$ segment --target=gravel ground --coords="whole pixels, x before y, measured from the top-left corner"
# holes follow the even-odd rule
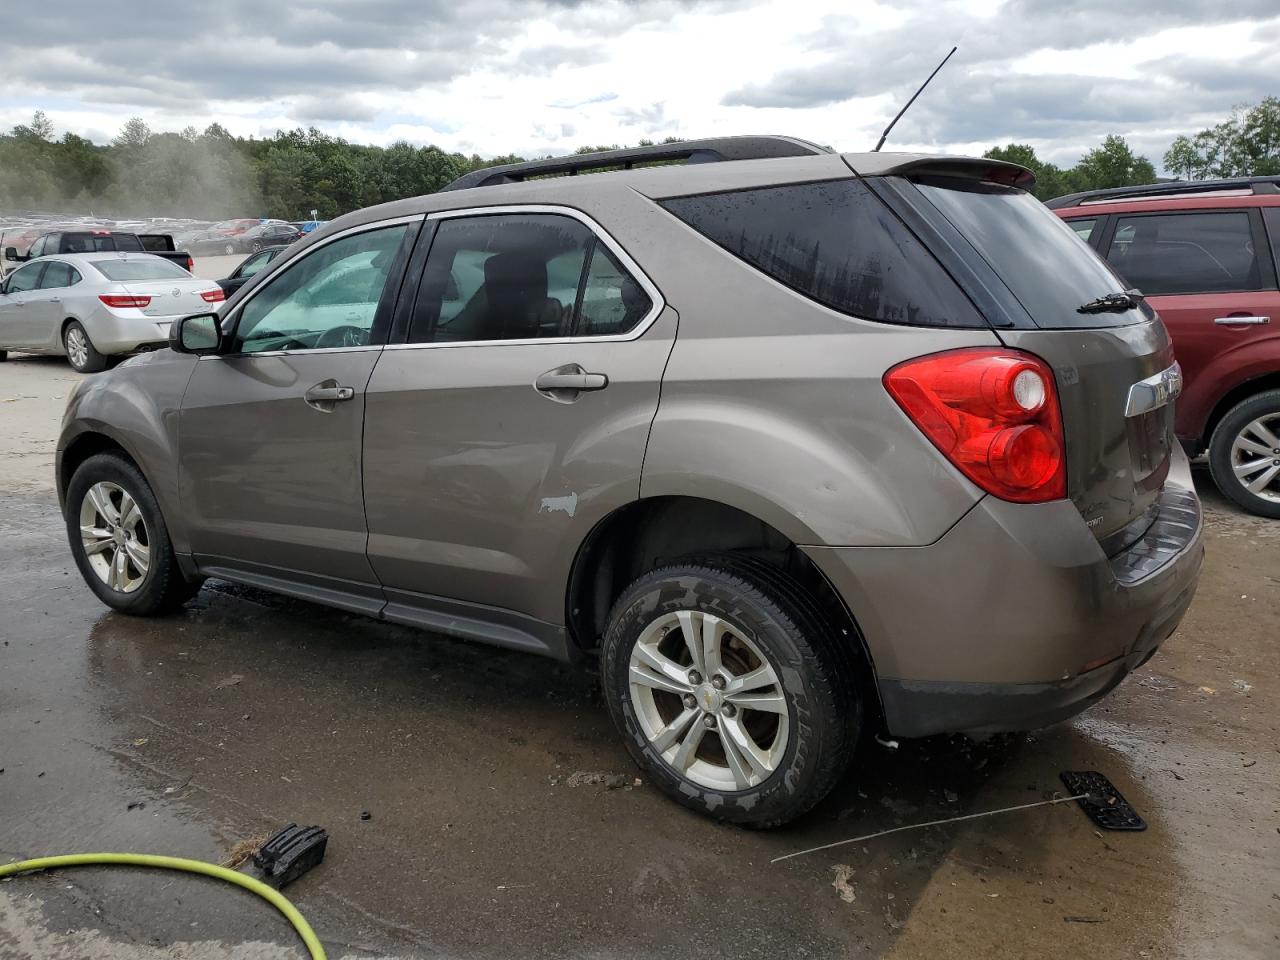
[[[55,434],[73,372],[59,359],[13,358],[0,366],[0,858],[107,849],[166,853],[219,861],[236,841],[291,821],[323,824],[331,834],[327,861],[288,890],[335,957],[707,958],[712,957],[1257,958],[1280,956],[1280,656],[1280,524],[1240,514],[1200,479],[1207,509],[1207,563],[1199,594],[1181,629],[1142,670],[1080,719],[1043,732],[981,744],[937,740],[866,750],[856,770],[818,810],[786,830],[756,834],[710,823],[667,802],[636,775],[602,708],[592,675],[548,661],[445,639],[213,581],[179,616],[143,622],[106,611],[85,588],[70,560],[50,478]],[[0,882],[0,957],[227,958],[298,956],[287,924],[245,893],[186,875],[88,869]],[[1099,833],[1073,805],[1054,806],[886,837],[770,866],[772,856],[877,830],[1024,803],[1053,795],[1061,769],[1103,770],[1151,824],[1144,834]],[[595,774],[623,774],[626,786],[613,790]]]

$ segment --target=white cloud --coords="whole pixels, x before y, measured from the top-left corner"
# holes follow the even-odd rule
[[[0,127],[26,121],[35,108],[45,109],[57,128],[102,140],[135,114],[159,131],[220,122],[235,134],[259,136],[310,123],[354,141],[385,144],[401,139],[487,155],[561,153],[586,144],[757,132],[786,133],[847,149],[864,149],[953,41],[961,50],[903,121],[890,144],[896,148],[974,152],[1012,139],[1032,143],[1047,158],[1069,163],[1109,132],[1122,133],[1156,161],[1174,134],[1194,131],[1225,116],[1233,105],[1278,93],[1280,13],[1273,0],[1165,1],[1134,0],[1009,0],[1002,4],[965,0],[849,4],[848,0],[375,0],[298,0],[275,8],[246,0],[208,0],[180,12],[135,1],[136,15],[120,15],[121,4],[64,0],[55,19],[30,10],[7,18],[0,45],[6,76],[24,78],[0,92]]]

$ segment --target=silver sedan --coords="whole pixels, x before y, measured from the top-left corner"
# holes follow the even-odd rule
[[[8,351],[66,356],[77,372],[93,372],[106,368],[108,357],[166,345],[170,323],[181,316],[213,310],[226,296],[215,282],[197,279],[176,264],[150,254],[102,252],[46,256],[26,263],[0,283],[0,361]]]

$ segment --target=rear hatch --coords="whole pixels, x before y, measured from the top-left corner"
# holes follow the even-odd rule
[[[1168,472],[1173,444],[1173,349],[1164,325],[1140,297],[1124,297],[1125,284],[1071,229],[1025,190],[970,177],[930,176],[912,178],[916,210],[922,197],[931,208],[928,219],[940,232],[938,239],[976,266],[972,277],[985,286],[985,313],[1006,345],[1038,355],[1053,368],[1060,397],[1066,443],[1068,494],[1109,556],[1116,554],[1142,536],[1155,517],[1156,503]]]

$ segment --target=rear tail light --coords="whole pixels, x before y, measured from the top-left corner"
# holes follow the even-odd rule
[[[117,308],[146,308],[150,303],[152,298],[148,296],[122,295],[100,295],[99,298],[101,302],[110,307]]]
[[[890,369],[884,376],[884,386],[912,421],[963,474],[988,493],[1012,502],[1031,503],[1060,499],[1066,496],[1065,448],[1059,404],[1052,372],[1040,358],[1015,350],[976,348],[950,351],[907,361]]]
[[[225,292],[220,288],[202,292],[200,295],[203,300],[208,303],[215,303],[225,301]]]
[[[188,272],[193,272],[194,266],[194,261],[192,257],[188,256],[186,260],[186,267],[185,267]]]

